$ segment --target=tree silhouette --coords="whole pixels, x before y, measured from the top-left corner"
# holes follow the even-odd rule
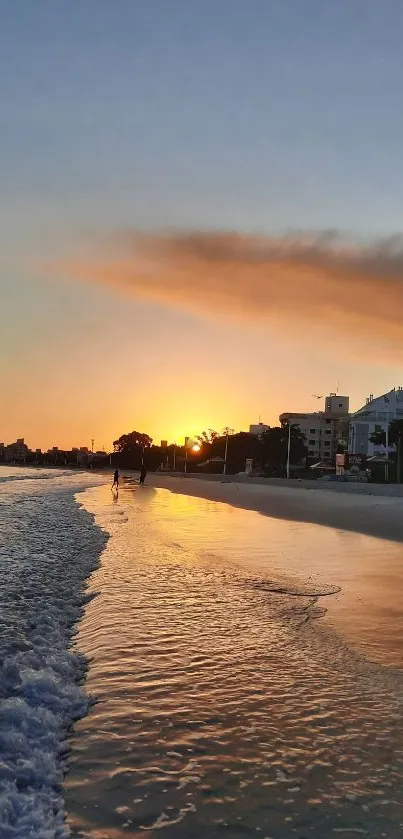
[[[209,445],[220,439],[220,434],[216,431],[210,428],[208,431],[204,431],[199,435],[197,435],[197,440],[201,446],[205,445]]]
[[[399,442],[403,437],[403,420],[399,420],[395,419],[389,425],[389,445],[396,447],[398,446]],[[386,431],[380,427],[372,433],[369,439],[375,445],[382,445],[386,446]]]
[[[282,473],[285,471],[288,451],[288,435],[289,433],[288,424],[277,427],[272,427],[266,430],[262,435],[261,442],[262,450],[263,469],[277,473]],[[290,434],[290,464],[300,464],[307,455],[306,438],[297,425],[291,425]]]
[[[397,460],[396,471],[397,481],[401,482],[402,478],[403,456],[403,420],[394,419],[389,425],[388,440],[389,446],[393,446],[395,450],[392,455],[393,461]],[[372,433],[369,439],[373,444],[386,446],[386,431],[380,428]]]
[[[149,435],[135,431],[123,435],[113,442],[114,450],[117,456],[118,463],[123,466],[134,469],[139,469],[142,464],[145,452],[151,448],[152,444],[152,439]]]
[[[152,439],[149,435],[135,431],[125,434],[124,434],[113,442],[114,450],[116,453],[120,453],[134,451],[138,449],[150,448],[152,444]]]

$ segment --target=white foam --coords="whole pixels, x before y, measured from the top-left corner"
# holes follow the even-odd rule
[[[97,564],[106,537],[93,523],[91,517],[77,505],[72,495],[64,495],[54,479],[51,490],[37,489],[34,497],[13,482],[13,502],[19,492],[25,492],[25,505],[3,503],[0,551],[0,839],[61,839],[69,834],[65,824],[62,785],[67,750],[66,737],[72,722],[86,714],[89,700],[80,684],[85,676],[85,660],[69,649],[75,624],[80,617],[87,598],[82,594],[86,579]]]

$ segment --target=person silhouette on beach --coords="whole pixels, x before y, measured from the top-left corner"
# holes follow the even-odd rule
[[[117,468],[114,473],[114,478],[112,486],[112,491],[116,485],[116,489],[118,492],[119,484],[119,472]]]
[[[144,485],[145,478],[147,473],[146,467],[144,465],[141,469],[140,478],[140,485]]]

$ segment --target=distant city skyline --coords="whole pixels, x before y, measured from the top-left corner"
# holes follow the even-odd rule
[[[115,437],[136,427],[157,439],[182,440],[208,426],[246,428],[259,417],[274,425],[282,411],[314,410],[313,395],[340,389],[358,409],[369,393],[385,393],[398,378],[402,363],[403,247],[400,239],[388,239],[403,229],[401,155],[403,128],[401,109],[403,4],[395,0],[383,5],[373,0],[307,1],[207,0],[199,5],[183,0],[143,2],[94,0],[68,5],[57,0],[3,4],[0,37],[0,72],[2,77],[0,248],[0,385],[3,396],[0,441],[23,437],[37,447],[88,445],[93,437],[108,448]],[[341,231],[337,240],[322,231]]]
[[[307,412],[295,406],[293,412],[283,411],[270,423],[265,422],[264,417],[260,416],[257,421],[252,417],[243,427],[231,429],[231,433],[250,431],[255,434],[260,425],[264,428],[271,426],[277,426],[280,422],[285,421],[288,413],[297,417],[303,414],[316,413],[320,415],[329,409],[328,404],[336,403],[340,398],[344,406],[344,414],[352,416],[358,411],[364,408],[367,401],[371,399],[378,399],[383,398],[383,393],[369,394],[359,406],[349,406],[349,396],[336,391],[331,391],[322,395],[312,394],[313,405]],[[108,445],[99,446],[94,437],[87,441],[74,442],[70,445],[61,445],[54,442],[40,446],[27,440],[23,434],[19,437],[15,436],[8,440],[0,440],[0,446],[13,444],[21,441],[28,445],[29,450],[40,450],[44,453],[54,450],[65,451],[85,450],[89,452],[108,454],[113,451],[113,441]],[[211,429],[221,434],[225,434],[226,429],[230,426],[216,427],[211,423],[207,423],[203,428],[188,430],[186,434],[172,439],[166,436],[158,437],[151,437],[155,446],[173,445],[184,446],[187,438],[196,438],[204,432]],[[136,430],[142,433],[148,433],[148,430],[136,426],[136,422],[128,431]],[[386,390],[387,395],[395,390],[400,394],[402,390],[401,385]],[[301,429],[306,433],[306,428]]]

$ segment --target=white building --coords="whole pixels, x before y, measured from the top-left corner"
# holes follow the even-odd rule
[[[403,419],[403,387],[398,387],[385,394],[375,398],[371,395],[367,400],[365,405],[352,415],[350,424],[349,443],[349,453],[354,454],[365,455],[369,457],[377,455],[386,455],[386,446],[379,446],[370,442],[371,435],[378,430],[386,431],[387,426],[395,419]]]

